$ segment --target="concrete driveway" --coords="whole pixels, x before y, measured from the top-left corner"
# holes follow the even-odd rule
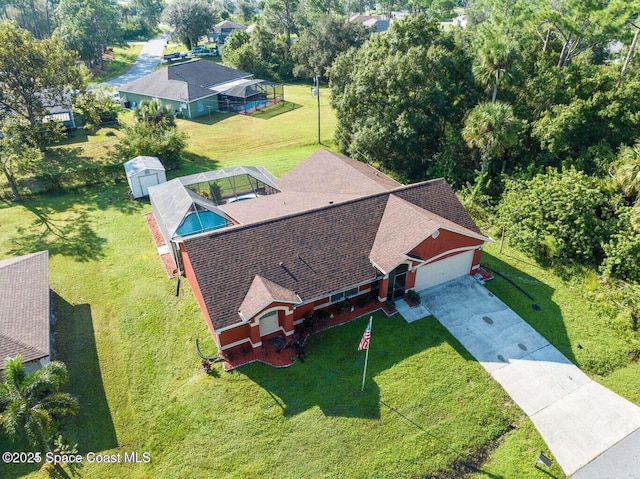
[[[632,433],[640,428],[640,408],[593,381],[507,306],[471,277],[467,276],[421,292],[422,302],[433,314],[482,365],[531,419],[565,473],[571,475]],[[538,313],[544,322],[544,309]]]

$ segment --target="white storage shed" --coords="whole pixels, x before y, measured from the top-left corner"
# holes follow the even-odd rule
[[[157,157],[143,156],[139,156],[129,161],[124,164],[126,174],[132,197],[135,199],[148,196],[148,188],[166,182],[165,168]]]

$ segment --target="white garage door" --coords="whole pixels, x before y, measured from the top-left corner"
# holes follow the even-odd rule
[[[422,266],[417,269],[415,289],[419,291],[459,277],[464,275],[469,274],[472,265],[474,249],[433,263]]]
[[[263,336],[270,334],[279,330],[278,312],[274,311],[266,314],[264,316],[260,317],[259,321],[260,335]]]

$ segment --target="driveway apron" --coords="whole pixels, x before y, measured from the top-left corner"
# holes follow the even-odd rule
[[[422,303],[481,364],[531,419],[565,473],[571,475],[632,433],[640,428],[640,408],[592,380],[514,312],[470,276],[467,276],[421,292]],[[540,311],[540,321],[544,321],[544,311]]]

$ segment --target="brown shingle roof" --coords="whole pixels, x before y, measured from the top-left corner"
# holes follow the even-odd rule
[[[19,354],[23,356],[24,361],[30,361],[49,356],[50,352],[50,302],[48,278],[48,251],[0,260],[0,291],[2,291],[2,301],[0,301],[0,370],[4,365],[4,359]]]
[[[321,193],[332,193],[362,196],[392,190],[401,185],[377,170],[366,164],[339,154],[324,149],[320,149],[287,173],[278,179],[278,185],[282,191],[291,191]]]
[[[378,231],[371,252],[370,257],[374,264],[387,274],[405,260],[409,251],[418,245],[439,228],[443,228],[486,241],[490,239],[469,229],[456,224],[449,220],[417,206],[392,194],[388,198],[387,205],[379,226]]]
[[[247,320],[251,318],[269,305],[275,301],[287,303],[299,303],[300,299],[295,292],[280,286],[258,275],[256,275],[246,295],[242,304],[239,309],[239,313]]]
[[[377,271],[371,263],[370,256],[391,192],[385,191],[353,200],[283,217],[221,230],[214,233],[185,239],[184,244],[214,327],[220,329],[240,322],[238,311],[257,275],[289,291],[294,291],[306,302],[376,278]],[[465,222],[465,228],[471,222],[471,231],[478,231],[452,190],[442,178],[418,184],[396,188],[392,194],[419,206],[430,205],[433,213],[455,222],[454,218]],[[425,231],[425,238],[431,232]]]

